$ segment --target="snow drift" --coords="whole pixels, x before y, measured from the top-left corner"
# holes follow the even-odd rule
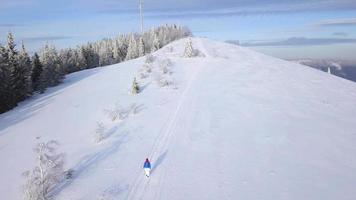
[[[52,192],[54,199],[103,199],[257,199],[290,200],[311,199],[350,200],[356,198],[356,83],[301,65],[274,58],[234,45],[216,42],[207,39],[191,38],[195,57],[183,57],[187,38],[171,43],[148,58],[141,58],[123,63],[76,73],[67,76],[64,83],[26,101],[16,108],[0,116],[0,193],[2,199],[22,199],[21,185],[25,182],[20,173],[35,167],[35,154],[32,150],[37,143],[56,139],[61,145],[59,151],[66,154],[65,168],[73,170],[73,176],[58,185]],[[151,178],[144,177],[142,166],[146,157],[150,158],[153,168]],[[131,94],[131,86],[135,77],[140,89],[138,95]]]

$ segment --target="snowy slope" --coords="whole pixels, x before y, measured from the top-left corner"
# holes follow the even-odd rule
[[[27,101],[11,111],[0,115],[0,199],[21,199],[22,172],[34,167],[35,155],[32,150],[36,143],[53,139],[61,143],[60,151],[66,153],[66,167],[75,170],[74,178],[57,188],[56,199],[66,200],[117,199],[201,199],[298,200],[302,199],[345,200],[356,199],[356,84],[308,67],[263,55],[241,47],[193,37],[193,46],[206,56],[191,58],[181,58],[187,39],[174,42],[155,53],[155,60],[146,78],[140,78],[145,59],[141,58],[115,65],[80,72],[67,76],[65,83]],[[128,111],[123,119],[112,121],[108,116],[108,110],[115,110],[115,106]],[[153,170],[149,179],[143,176],[142,164],[146,156],[152,160]],[[105,127],[103,141],[96,143],[93,136],[99,122]],[[135,76],[143,91],[137,95],[130,95],[129,90]],[[160,68],[165,59],[171,59],[170,73],[164,74]],[[156,83],[159,78],[172,82],[169,86],[161,87]]]

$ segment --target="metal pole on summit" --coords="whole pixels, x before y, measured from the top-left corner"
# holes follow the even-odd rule
[[[143,34],[143,0],[139,0],[139,4],[140,16],[141,32],[142,36]]]

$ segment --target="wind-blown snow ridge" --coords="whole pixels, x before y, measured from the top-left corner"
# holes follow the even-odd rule
[[[153,63],[145,64],[145,57],[111,66],[89,70],[69,75],[63,84],[25,102],[13,110],[0,116],[0,159],[5,161],[0,167],[0,195],[7,199],[21,199],[22,172],[34,166],[35,155],[30,151],[37,142],[55,139],[61,143],[61,151],[67,154],[66,168],[75,169],[74,176],[55,190],[55,199],[130,199],[296,199],[354,199],[356,195],[354,188],[356,184],[356,136],[355,128],[356,110],[356,84],[305,66],[270,57],[241,47],[200,38],[192,38],[193,47],[200,52],[200,57],[186,58],[182,57],[187,38],[172,43],[153,54]],[[143,174],[142,165],[146,156],[151,159],[153,168],[151,177],[147,179]],[[137,95],[129,94],[130,87],[135,76],[142,91]]]

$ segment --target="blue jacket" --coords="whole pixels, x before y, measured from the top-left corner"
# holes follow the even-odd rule
[[[147,162],[147,160],[144,164],[143,168],[149,168],[150,170],[151,166],[150,162]]]

